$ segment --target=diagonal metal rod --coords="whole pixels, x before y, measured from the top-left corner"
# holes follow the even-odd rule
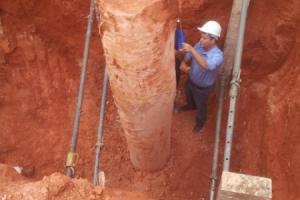
[[[210,187],[210,200],[214,200],[214,196],[215,192],[217,177],[217,169],[219,149],[220,137],[222,120],[223,106],[224,96],[225,84],[227,83],[226,79],[227,80],[224,73],[221,75],[221,79],[219,85],[218,105],[217,115],[216,124],[215,135],[214,152],[213,156],[212,169]]]
[[[95,146],[95,163],[93,173],[92,182],[94,186],[99,185],[99,174],[101,153],[103,146],[104,148],[103,138],[104,120],[105,116],[106,104],[107,88],[108,82],[108,77],[107,66],[105,66],[104,71],[104,73],[102,85],[102,92],[100,106],[100,113],[98,127],[97,138],[97,142]],[[95,10],[97,22],[98,22],[98,27],[100,24],[100,15],[99,10],[97,7]],[[94,0],[96,8],[98,5],[97,0]]]
[[[74,154],[76,153],[78,134],[78,130],[80,118],[81,109],[82,105],[84,90],[84,88],[86,77],[87,68],[88,64],[89,50],[92,31],[93,22],[94,18],[94,0],[90,0],[90,7],[88,19],[88,23],[85,41],[85,43],[83,55],[82,66],[80,79],[80,83],[78,92],[76,108],[72,132],[72,137],[70,146],[70,150],[69,154]],[[75,164],[74,164],[70,166],[66,166],[67,170],[67,176],[71,176],[70,177],[74,176],[74,170]]]
[[[94,186],[98,185],[97,184],[99,170],[100,162],[100,155],[103,145],[103,135],[104,121],[106,106],[106,100],[107,90],[108,80],[107,67],[105,67],[105,69],[102,87],[102,92],[101,103],[100,114],[98,131],[98,135],[97,139],[96,148],[95,162],[93,174],[93,179],[92,181]]]
[[[223,110],[224,99],[224,95],[229,78],[231,75],[234,62],[234,55],[236,48],[237,44],[237,40],[240,20],[241,19],[242,1],[240,0],[233,0],[232,8],[228,26],[227,28],[227,32],[225,40],[224,53],[225,59],[223,63],[221,76],[220,81],[218,85],[219,87],[218,100],[218,104],[216,118],[215,139],[212,166],[210,181],[210,200],[215,200],[215,195],[217,184],[217,180],[218,178],[217,173],[218,167],[219,147],[221,130]]]
[[[229,109],[227,126],[226,131],[226,140],[225,145],[223,167],[223,171],[229,171],[230,167],[231,150],[233,134],[235,116],[236,108],[237,97],[239,89],[240,77],[240,71],[242,55],[244,38],[245,27],[248,7],[250,1],[248,0],[243,0],[242,8],[241,13],[241,18],[239,28],[238,40],[237,45],[235,56],[234,65],[232,74],[232,78],[230,92],[230,102]]]

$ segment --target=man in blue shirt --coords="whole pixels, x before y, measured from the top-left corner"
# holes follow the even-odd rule
[[[220,36],[221,32],[221,27],[218,22],[214,21],[207,21],[202,27],[198,27],[198,29],[201,33],[201,37],[199,41],[193,47],[187,43],[183,43],[183,49],[186,53],[184,60],[181,64],[180,69],[185,72],[189,74],[188,80],[187,80],[185,88],[185,92],[187,104],[181,107],[181,111],[191,110],[196,108],[197,112],[196,123],[193,129],[193,133],[197,133],[201,132],[201,130],[206,120],[207,110],[206,106],[209,95],[212,90],[218,76],[219,71],[222,63],[224,59],[223,53],[216,44],[216,42]],[[187,63],[191,63],[190,67]]]

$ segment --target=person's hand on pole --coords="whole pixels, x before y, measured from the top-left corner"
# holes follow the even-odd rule
[[[190,52],[194,49],[190,44],[186,43],[183,42],[182,45],[182,50],[186,52]]]
[[[199,65],[199,67],[203,69],[207,69],[207,65],[208,65],[206,61],[196,50],[195,48],[194,50],[194,47],[187,43],[183,43],[183,47],[182,49],[186,52],[191,52],[192,55],[196,61]]]
[[[185,61],[183,61],[180,66],[180,70],[186,73],[188,73],[190,70],[190,66],[187,65]]]

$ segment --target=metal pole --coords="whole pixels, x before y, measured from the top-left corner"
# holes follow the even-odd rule
[[[241,15],[241,18],[239,28],[238,40],[237,45],[233,70],[232,77],[230,92],[230,104],[229,108],[228,121],[226,131],[226,140],[224,154],[224,160],[223,171],[229,171],[230,166],[231,150],[233,134],[234,123],[236,108],[237,95],[238,95],[240,79],[240,67],[241,63],[243,46],[245,27],[247,14],[247,10],[249,5],[250,0],[243,0]]]
[[[227,30],[227,33],[225,41],[224,53],[225,59],[222,67],[223,71],[221,77],[218,87],[219,86],[218,106],[216,123],[214,151],[213,158],[211,175],[210,184],[210,200],[215,200],[215,193],[217,182],[217,170],[219,150],[219,146],[221,130],[222,116],[224,100],[225,86],[227,86],[228,80],[231,75],[233,66],[235,49],[236,51],[238,33],[240,20],[241,19],[242,1],[238,0],[234,0],[233,3],[231,13]]]
[[[96,146],[96,152],[94,169],[93,178],[93,185],[97,185],[98,174],[99,170],[100,162],[100,153],[102,149],[103,145],[103,133],[104,121],[106,105],[106,101],[107,89],[108,80],[107,67],[105,67],[102,89],[101,106],[99,123],[98,132],[98,136]]]
[[[67,158],[66,166],[67,170],[67,176],[71,176],[70,177],[74,176],[74,170],[77,160],[77,156],[76,151],[78,135],[78,130],[80,118],[81,109],[84,91],[84,87],[86,76],[86,74],[88,63],[89,50],[91,37],[92,29],[94,14],[94,0],[90,0],[90,10],[88,19],[88,23],[85,41],[83,56],[81,73],[80,82],[77,99],[76,109],[74,121],[73,126],[71,143],[69,152]]]
[[[225,89],[226,77],[224,73],[222,73],[221,78],[219,85],[219,89],[218,106],[216,123],[215,136],[214,150],[212,168],[211,178],[210,189],[210,200],[214,200],[214,195],[216,186],[217,176],[217,166],[218,162],[219,146],[220,138],[221,126],[223,109],[224,91]]]

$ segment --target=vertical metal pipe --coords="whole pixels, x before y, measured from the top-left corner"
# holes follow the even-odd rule
[[[98,134],[96,146],[95,162],[93,176],[93,185],[97,185],[97,181],[98,177],[100,162],[100,153],[103,146],[103,133],[104,121],[106,106],[106,100],[107,90],[108,78],[107,67],[105,67],[105,69],[102,87],[102,94],[101,101],[100,116],[99,121]]]
[[[226,140],[224,154],[224,158],[223,171],[229,171],[230,165],[231,151],[232,141],[233,135],[234,123],[236,108],[236,104],[239,87],[240,77],[240,67],[241,63],[243,46],[245,27],[247,14],[247,10],[249,5],[250,0],[243,0],[241,15],[241,18],[239,28],[238,40],[237,45],[233,70],[230,92],[230,104],[229,108],[228,121],[226,131]]]
[[[241,19],[242,1],[240,0],[233,0],[232,8],[228,26],[227,28],[227,32],[225,41],[224,52],[225,59],[222,68],[221,81],[220,79],[219,87],[218,106],[216,123],[215,136],[214,152],[213,159],[210,183],[210,200],[215,200],[215,193],[217,182],[217,171],[219,150],[219,146],[221,130],[222,117],[224,96],[225,86],[227,86],[228,80],[231,75],[233,66],[234,58],[234,54],[236,49],[239,26],[240,20]]]
[[[73,124],[72,135],[71,143],[70,147],[70,151],[69,153],[73,154],[76,152],[78,135],[78,130],[81,110],[84,91],[84,88],[86,76],[87,67],[88,63],[89,51],[91,37],[92,29],[94,14],[94,0],[90,0],[90,9],[89,13],[87,30],[86,34],[84,50],[83,55],[82,67],[81,72],[80,82],[77,99],[76,110]],[[71,176],[70,177],[74,175],[74,166],[66,166],[67,170],[67,176]]]
[[[219,85],[218,107],[217,114],[216,124],[215,135],[214,152],[213,156],[212,171],[211,175],[210,192],[210,200],[213,200],[216,186],[217,176],[217,166],[218,162],[219,146],[220,138],[221,126],[223,109],[224,91],[225,89],[226,77],[224,73],[221,75],[221,79]]]

